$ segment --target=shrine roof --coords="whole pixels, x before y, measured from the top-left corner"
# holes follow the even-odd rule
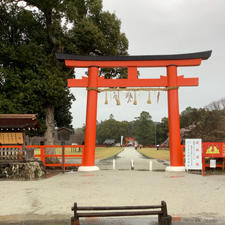
[[[40,124],[36,116],[38,115],[36,114],[0,114],[0,130],[23,130],[36,129],[40,128]]]
[[[198,59],[207,60],[211,55],[212,51],[210,50],[208,51],[199,52],[183,54],[163,55],[146,55],[126,56],[84,56],[69,54],[56,53],[56,58],[59,60],[68,60],[87,61],[144,61],[163,60],[175,60],[194,59]]]

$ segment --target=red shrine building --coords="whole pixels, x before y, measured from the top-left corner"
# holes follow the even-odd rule
[[[162,87],[167,88],[168,98],[169,139],[170,141],[170,166],[166,168],[169,171],[185,171],[183,153],[181,146],[180,128],[179,111],[178,88],[188,86],[198,86],[198,78],[185,78],[184,75],[177,75],[177,67],[195,66],[199,66],[203,60],[207,60],[211,55],[212,51],[204,51],[204,52],[170,55],[154,55],[132,56],[80,56],[68,54],[56,54],[57,60],[63,60],[66,66],[72,68],[88,68],[88,77],[84,77],[81,79],[68,79],[68,87],[86,87],[88,92],[87,97],[86,126],[83,165],[78,169],[81,171],[93,171],[99,169],[95,165],[95,153],[96,131],[97,108],[98,88],[114,87]],[[128,79],[105,79],[104,76],[99,77],[99,68],[114,68],[125,67],[128,69]],[[142,67],[162,67],[166,68],[167,73],[159,78],[139,79],[138,76],[138,68]]]

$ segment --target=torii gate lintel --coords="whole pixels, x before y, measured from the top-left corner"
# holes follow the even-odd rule
[[[168,108],[169,128],[170,150],[170,166],[167,170],[178,171],[184,171],[183,153],[181,149],[180,127],[179,112],[178,87],[183,86],[198,86],[198,78],[184,78],[184,75],[178,76],[177,73],[177,67],[182,66],[199,66],[202,60],[208,59],[211,55],[211,51],[204,51],[206,52],[191,53],[187,54],[171,55],[141,56],[80,56],[64,54],[56,54],[56,57],[60,60],[65,60],[66,67],[88,67],[88,77],[84,77],[81,79],[68,79],[68,87],[88,87],[86,120],[85,141],[84,156],[82,164],[83,166],[79,169],[83,171],[97,170],[98,169],[95,165],[95,151],[96,131],[97,109],[97,97],[98,93],[97,91],[99,87],[168,87]],[[128,79],[104,79],[104,77],[99,77],[99,67],[103,68],[112,67],[128,67]],[[152,79],[138,79],[137,67],[167,67],[167,76],[160,76],[160,78]]]
[[[98,87],[168,87],[168,81],[167,76],[160,75],[160,78],[148,79],[138,79],[130,78],[130,75],[128,71],[128,78],[126,79],[113,79],[115,80],[110,79],[106,79],[103,77],[98,77]],[[184,78],[184,75],[179,75],[181,76],[177,76],[177,86],[198,86],[198,78]],[[88,87],[88,77],[82,77],[82,79],[68,79],[68,87]]]

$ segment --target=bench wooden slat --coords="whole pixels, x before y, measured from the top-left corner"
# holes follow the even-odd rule
[[[95,212],[87,213],[77,213],[78,217],[105,217],[122,216],[130,216],[147,215],[158,215],[162,214],[162,211],[125,211],[121,212],[99,212],[93,213]]]
[[[138,209],[153,209],[162,208],[162,205],[155,205],[149,206],[145,205],[147,206],[114,206],[98,207],[93,206],[81,207],[77,207],[77,210],[81,210],[83,211],[88,210],[86,211],[95,210],[115,210],[128,209],[132,210],[133,208],[133,210]],[[72,209],[73,211],[73,208]]]

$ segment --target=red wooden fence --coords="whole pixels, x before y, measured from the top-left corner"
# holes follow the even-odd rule
[[[72,167],[81,166],[83,163],[83,155],[84,145],[64,145],[65,153],[63,158],[63,146],[61,145],[29,145],[24,147],[29,148],[34,148],[36,151],[38,147],[40,150],[40,154],[34,154],[35,158],[40,158],[40,159],[44,164],[47,167],[62,167],[63,169],[63,165],[64,163],[64,167]],[[60,163],[54,164],[46,163],[46,158],[50,158],[52,157],[61,159]],[[59,154],[46,154],[46,148],[54,148],[57,152],[60,148],[61,153]],[[66,159],[70,159],[72,158],[79,158],[81,159],[81,163],[68,163],[67,164]],[[0,146],[0,150],[2,148],[17,148],[21,150],[22,150],[22,146],[20,145],[16,146]],[[72,154],[72,151],[74,150],[76,151],[77,149],[81,150],[81,154]],[[70,152],[71,154],[67,154],[66,149],[69,148],[70,148]]]

